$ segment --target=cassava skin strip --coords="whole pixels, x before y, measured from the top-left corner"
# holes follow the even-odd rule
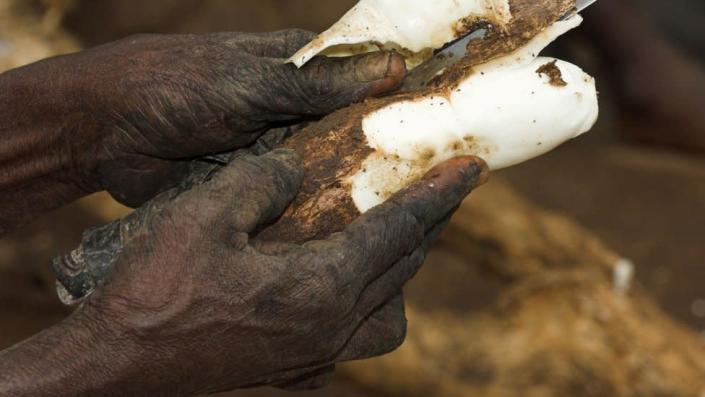
[[[300,67],[316,55],[344,56],[361,51],[376,49],[392,49],[401,52],[411,66],[415,65],[429,57],[435,50],[473,30],[479,23],[489,23],[502,29],[511,21],[509,0],[361,0],[333,26],[291,57],[291,61]]]

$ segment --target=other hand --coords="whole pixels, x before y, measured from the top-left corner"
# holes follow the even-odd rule
[[[259,226],[276,219],[295,195],[304,173],[294,152],[277,150],[261,157],[248,156],[237,159],[208,182],[179,196],[170,206],[154,215],[127,245],[108,284],[98,292],[73,316],[109,340],[114,340],[110,376],[98,371],[98,376],[109,376],[115,395],[181,396],[263,384],[292,388],[319,387],[329,380],[336,362],[372,357],[390,352],[403,342],[406,326],[401,288],[420,268],[429,247],[461,200],[484,179],[484,162],[475,158],[458,158],[435,168],[427,177],[362,216],[344,231],[325,240],[298,245],[276,242],[262,242],[249,236]]]
[[[260,34],[224,33],[201,35],[147,35],[135,36],[72,55],[45,61],[42,67],[71,73],[57,73],[69,88],[66,102],[79,104],[80,121],[72,122],[72,153],[83,174],[89,174],[91,190],[108,190],[116,199],[130,206],[137,206],[177,183],[188,171],[188,160],[200,156],[229,151],[250,145],[270,127],[293,123],[304,118],[321,116],[370,96],[382,94],[398,87],[406,73],[404,61],[399,55],[383,52],[349,58],[316,59],[300,70],[285,60],[314,37],[314,33],[298,30]]]

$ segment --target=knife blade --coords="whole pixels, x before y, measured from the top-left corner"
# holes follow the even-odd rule
[[[419,65],[410,72],[405,81],[401,89],[402,92],[413,92],[425,88],[430,81],[446,69],[464,58],[466,54],[468,45],[472,40],[484,38],[487,32],[487,28],[480,28],[448,44],[436,52],[433,57]],[[577,0],[575,8],[559,20],[565,20],[582,11],[598,0]]]

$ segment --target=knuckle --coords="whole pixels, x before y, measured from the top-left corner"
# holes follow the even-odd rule
[[[184,241],[208,231],[213,227],[213,222],[218,218],[212,215],[220,212],[216,205],[211,201],[201,200],[180,202],[180,206],[170,206],[162,212],[156,214],[152,224],[150,225],[154,234],[164,238],[169,238],[170,241]]]
[[[399,223],[405,225],[408,229],[413,230],[418,233],[423,233],[424,229],[424,222],[417,216],[415,212],[406,206],[398,204],[396,204],[397,212],[397,218]]]
[[[296,75],[300,89],[300,99],[310,107],[319,110],[333,103],[345,101],[341,87],[342,83],[340,79],[343,74],[337,62],[322,58],[318,58],[313,60],[301,70]]]
[[[277,190],[291,191],[297,188],[300,184],[303,178],[304,174],[301,157],[293,151],[278,151],[270,155],[269,159],[264,171],[266,183]]]
[[[395,203],[390,203],[370,214],[366,221],[366,228],[375,230],[377,234],[387,236],[387,241],[395,247],[416,247],[423,241],[424,235],[424,228],[419,219],[415,217],[413,213],[400,206]]]
[[[393,200],[381,205],[374,214],[375,215],[374,219],[384,225],[394,225],[404,230],[412,230],[417,231],[421,229],[422,223],[420,219],[415,216],[414,212],[405,206]]]

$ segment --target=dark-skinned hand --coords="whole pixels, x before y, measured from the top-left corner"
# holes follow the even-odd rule
[[[321,387],[330,379],[336,362],[368,358],[389,352],[401,345],[406,331],[402,287],[420,268],[429,247],[462,199],[485,178],[484,162],[475,158],[459,158],[440,165],[418,182],[362,216],[339,235],[301,245],[259,241],[249,236],[256,228],[277,218],[295,195],[304,175],[298,158],[292,151],[276,150],[260,157],[250,155],[238,158],[204,184],[180,195],[166,208],[151,216],[125,247],[110,281],[77,311],[70,321],[88,325],[105,340],[120,341],[111,344],[111,368],[86,375],[85,395],[96,393],[105,396],[185,396],[257,385],[272,385],[293,389]],[[108,389],[91,389],[91,385],[105,385],[103,376],[113,385]],[[83,349],[85,354],[105,354],[104,349]]]
[[[81,116],[72,122],[71,149],[80,174],[88,174],[88,190],[108,190],[116,199],[130,206],[137,206],[177,183],[188,171],[187,159],[247,147],[269,128],[321,116],[370,96],[382,94],[398,87],[406,73],[403,57],[390,53],[378,53],[348,58],[316,59],[300,70],[285,62],[287,58],[313,38],[314,33],[298,30],[260,34],[226,33],[203,35],[144,35],[132,37],[75,54],[50,60],[35,66],[35,75],[60,75],[68,103],[76,103]],[[73,116],[66,114],[63,122],[70,122]]]

